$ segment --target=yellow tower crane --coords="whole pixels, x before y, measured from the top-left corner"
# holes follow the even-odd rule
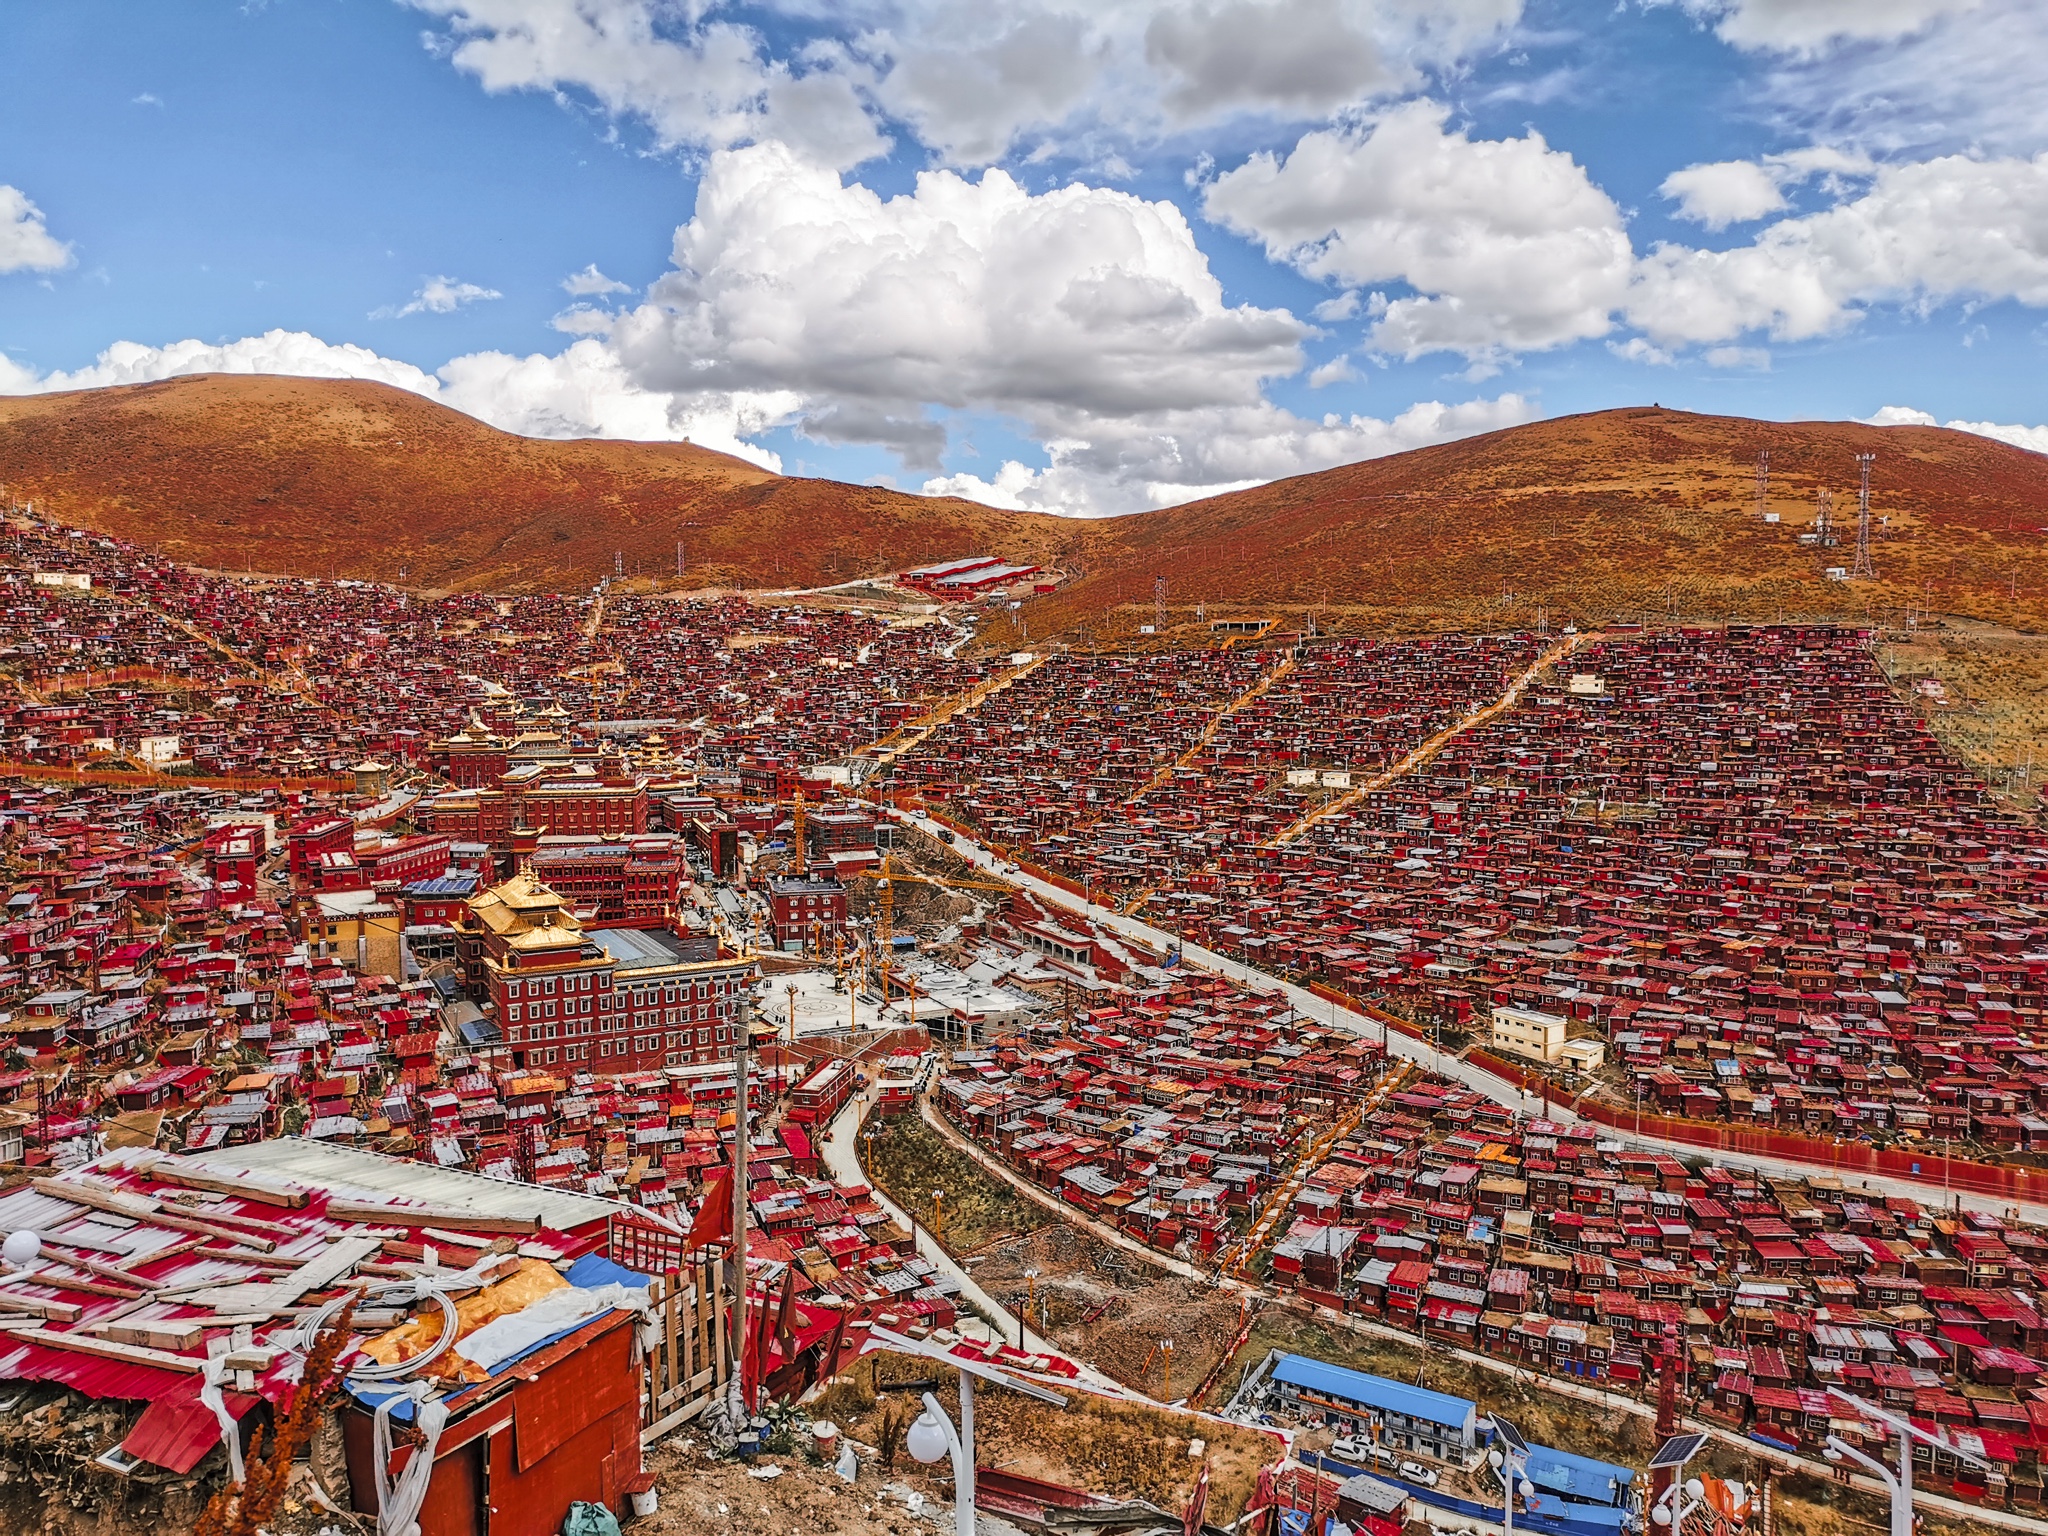
[[[792,840],[796,861],[796,872],[803,875],[808,869],[808,856],[806,838],[806,816],[805,799],[802,789],[800,785],[795,790],[793,806],[793,835]]]
[[[882,977],[881,1005],[886,1008],[889,1004],[893,929],[893,904],[896,885],[900,883],[919,883],[944,889],[967,888],[1013,893],[1015,887],[999,883],[912,874],[894,869],[892,856],[886,855],[877,871],[864,871],[853,878],[874,878],[877,882],[876,946]]]

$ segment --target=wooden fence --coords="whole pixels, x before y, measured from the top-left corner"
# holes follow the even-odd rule
[[[724,1390],[731,1376],[731,1351],[723,1260],[715,1259],[655,1276],[649,1292],[656,1337],[644,1360],[642,1442],[649,1445],[697,1415]]]
[[[613,1262],[652,1277],[648,1298],[655,1336],[642,1364],[642,1445],[649,1445],[695,1417],[724,1391],[731,1377],[734,1357],[725,1259],[716,1254],[683,1255],[681,1234],[637,1221],[614,1221],[609,1234],[608,1251]]]

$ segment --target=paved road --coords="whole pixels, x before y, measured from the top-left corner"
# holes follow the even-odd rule
[[[1312,1305],[1268,1287],[1225,1276],[1214,1279],[1222,1291],[1258,1297],[1272,1305],[1424,1353],[1446,1355],[1495,1375],[1540,1385],[1544,1391],[1588,1403],[1609,1412],[1655,1420],[1655,1409],[1638,1399],[1517,1366],[1510,1361],[1419,1337],[1369,1318]],[[921,1101],[924,1118],[931,1127],[1013,1190],[1103,1240],[1136,1253],[1147,1262],[1196,1279],[1211,1278],[1193,1267],[1164,1255],[1055,1197],[981,1149],[932,1109],[928,1101]],[[2048,1522],[2001,1510],[1986,1508],[1916,1489],[1915,1507],[1938,1511],[1954,1519],[2039,1535],[2048,1531]],[[1701,1430],[1717,1441],[1786,1470],[1826,1479],[1831,1469],[1819,1460],[1774,1450],[1714,1423],[1683,1417],[1682,1427]],[[1418,1505],[1423,1518],[1449,1529],[1501,1530],[1500,1524]],[[1883,1498],[1887,1493],[1875,1478],[1855,1472],[1851,1485]],[[1077,1358],[1089,1380],[1110,1380]],[[1119,1395],[1137,1397],[1129,1389],[1118,1386]],[[850,1158],[852,1134],[845,1135]],[[844,1182],[867,1182],[856,1176]]]
[[[924,1227],[887,1196],[861,1169],[856,1142],[866,1106],[879,1091],[872,1087],[864,1094],[849,1101],[834,1121],[822,1150],[823,1161],[834,1183],[868,1187],[884,1210],[913,1235],[919,1252],[960,1285],[963,1295],[988,1313],[1003,1331],[999,1334],[975,1314],[960,1308],[955,1328],[965,1337],[1015,1345],[1020,1335],[1018,1318],[979,1286],[968,1271]],[[1146,1400],[1085,1362],[1076,1360],[1082,1371],[1083,1380],[1098,1391],[1136,1401]]]
[[[1182,941],[1173,934],[1099,904],[1091,904],[1057,886],[1019,870],[984,845],[921,814],[884,806],[885,812],[938,838],[952,835],[955,852],[986,870],[997,872],[1050,905],[1081,914],[1103,931],[1138,941],[1158,950],[1180,947],[1183,960],[1263,993],[1281,992],[1300,1013],[1365,1036],[1378,1036],[1383,1028],[1377,1021],[1240,961]],[[1440,1052],[1429,1042],[1386,1031],[1387,1049],[1457,1081],[1518,1112],[1537,1114],[1541,1102],[1523,1089],[1463,1059]],[[2026,1203],[2015,1206],[1996,1196],[1944,1191],[1940,1185],[1892,1177],[1844,1174],[1844,1182],[1883,1195],[1895,1195],[1938,1206],[1955,1201],[1966,1208],[2002,1215],[2015,1209],[2022,1220],[2048,1226],[2048,1206]],[[1784,1178],[1831,1172],[1826,1165],[1760,1155],[1713,1151],[1602,1125],[1601,1136],[1642,1150],[1654,1150]],[[1553,1101],[1548,1118],[1561,1123],[1579,1122],[1584,1117]]]

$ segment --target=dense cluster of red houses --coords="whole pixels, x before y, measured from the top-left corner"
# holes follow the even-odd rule
[[[2009,1149],[2048,1145],[2041,1008],[2048,949],[2039,903],[2048,881],[2048,838],[1955,762],[1876,670],[1867,634],[1840,628],[1741,628],[1606,636],[1527,689],[1513,707],[1448,739],[1428,763],[1381,786],[1371,776],[1502,690],[1536,655],[1534,638],[1308,644],[1298,660],[1265,652],[1264,684],[1226,671],[1189,712],[1164,703],[1095,755],[1050,735],[1033,711],[1067,716],[1085,701],[1050,664],[934,738],[908,766],[909,781],[996,841],[1100,891],[1141,897],[1147,920],[1268,969],[1479,1032],[1495,1005],[1552,1013],[1609,1043],[1620,1095],[1675,1114],[1858,1137],[1957,1137]],[[1203,667],[1248,665],[1234,652]]]
[[[1837,1386],[1944,1428],[2000,1470],[1987,1486],[1953,1457],[1924,1451],[1928,1478],[2000,1501],[2041,1504],[2048,1433],[2048,1235],[2020,1223],[1871,1194],[1825,1176],[1777,1181],[1602,1143],[1595,1128],[1523,1120],[1478,1094],[1427,1075],[1369,1099],[1378,1048],[1198,987],[1168,989],[1090,1014],[1068,1033],[1037,1031],[956,1056],[937,1093],[947,1115],[1032,1180],[1147,1243],[1189,1257],[1217,1252],[1304,1154],[1268,1255],[1268,1278],[1317,1304],[1568,1377],[1640,1383],[1672,1355],[1701,1412],[1794,1449],[1817,1452],[1830,1427],[1826,1387]],[[1312,1111],[1349,1099],[1363,1108],[1336,1139],[1308,1148],[1299,1137]]]

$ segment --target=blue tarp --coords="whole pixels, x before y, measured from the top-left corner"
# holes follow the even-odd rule
[[[1544,1536],[1621,1536],[1627,1518],[1623,1510],[1586,1505],[1574,1505],[1539,1494],[1535,1500],[1525,1500],[1525,1509],[1515,1515],[1515,1530],[1540,1533]],[[1411,1482],[1379,1468],[1359,1469],[1327,1456],[1304,1452],[1299,1458],[1305,1465],[1348,1477],[1364,1471],[1378,1481],[1396,1486],[1418,1503],[1499,1525],[1503,1522],[1504,1510]]]
[[[576,1260],[566,1272],[565,1277],[570,1285],[582,1289],[594,1289],[610,1283],[616,1283],[631,1289],[645,1289],[652,1284],[652,1276],[632,1271],[592,1252]]]

